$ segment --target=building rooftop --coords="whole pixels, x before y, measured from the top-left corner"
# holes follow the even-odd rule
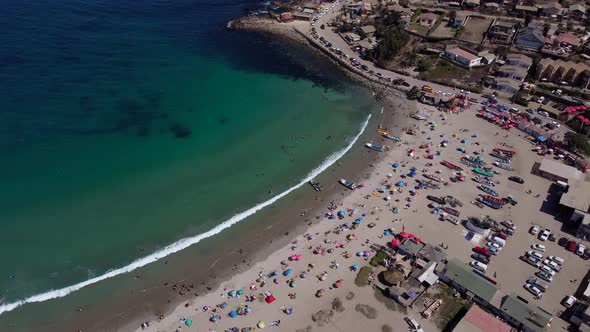
[[[474,273],[467,264],[457,259],[452,259],[447,263],[446,270],[444,273],[445,276],[485,301],[490,302],[497,290],[495,286],[489,281]]]
[[[567,193],[562,194],[560,201],[560,204],[581,211],[586,212],[590,212],[590,183],[583,181],[577,181],[569,184],[569,189]]]
[[[401,250],[410,254],[416,256],[425,245],[425,244],[420,242],[420,243],[415,241],[414,239],[408,238],[398,247],[398,250]]]
[[[524,68],[512,65],[504,65],[498,69],[500,73],[505,73],[514,74],[524,78],[525,77],[527,76],[528,72]]]
[[[552,321],[552,314],[541,308],[535,305],[525,302],[514,296],[509,295],[504,298],[501,308],[501,310],[507,313],[511,317],[526,326],[531,330],[540,332],[545,331],[546,326]]]
[[[540,171],[563,178],[569,180],[568,183],[576,181],[582,179],[583,173],[574,167],[565,164],[561,162],[550,159],[543,159],[539,167],[539,171]]]
[[[515,61],[513,62],[518,62],[529,65],[529,66],[532,65],[533,61],[531,58],[523,54],[517,53],[512,53],[507,55],[506,60],[510,62]]]
[[[471,61],[475,60],[479,58],[478,56],[470,53],[460,48],[454,48],[447,50],[447,52],[455,54],[457,56],[459,56]]]
[[[569,32],[559,34],[554,40],[560,43],[565,43],[574,46],[579,46],[581,43],[579,38],[573,34]]]
[[[517,89],[520,87],[521,83],[510,78],[498,77],[494,79],[496,85],[500,85],[513,87],[513,88]]]
[[[445,249],[444,249],[439,246],[434,246],[429,244],[425,244],[427,245],[420,251],[419,256],[430,262],[440,262],[446,258],[447,257],[447,253]],[[437,98],[438,96],[433,93],[431,93],[433,98]]]
[[[434,13],[423,13],[419,15],[418,19],[426,19],[434,21],[435,20],[438,18],[438,15]]]
[[[497,26],[511,28],[515,28],[517,24],[516,22],[507,21],[503,20],[497,20],[493,25],[493,26]]]
[[[453,330],[453,332],[511,332],[511,327],[493,316],[476,305],[472,305],[468,312]]]

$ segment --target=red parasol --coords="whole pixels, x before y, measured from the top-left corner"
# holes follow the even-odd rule
[[[401,243],[401,241],[400,241],[396,239],[391,241],[391,246],[394,248],[398,247]]]
[[[410,234],[404,231],[403,231],[399,233],[399,236],[403,238],[405,238],[409,237]]]
[[[270,304],[274,302],[277,299],[272,295],[268,296],[265,299],[266,303]]]
[[[414,240],[415,242],[420,243],[422,242],[421,238],[415,237]]]

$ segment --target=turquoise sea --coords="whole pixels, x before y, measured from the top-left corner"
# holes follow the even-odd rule
[[[272,42],[257,34],[225,31],[225,22],[260,5],[250,0],[96,0],[30,1],[2,0],[0,44],[0,180],[0,311],[12,310],[10,304],[43,292],[50,299],[52,291],[75,285],[127,265],[178,240],[202,234],[236,214],[269,199],[297,183],[333,153],[342,149],[358,132],[367,115],[378,107],[364,92],[352,86],[326,62],[287,43]]]

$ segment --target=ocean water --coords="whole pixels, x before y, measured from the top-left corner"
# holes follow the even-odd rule
[[[345,148],[359,131],[368,114],[378,107],[364,92],[348,84],[342,74],[324,68],[330,64],[288,44],[272,42],[257,34],[225,31],[225,22],[257,6],[256,2],[243,0],[161,0],[157,1],[103,0],[24,1],[4,0],[0,12],[0,44],[0,194],[0,306],[7,312],[16,301],[92,280],[166,247],[176,241],[207,232],[233,216],[280,194],[300,181],[330,155]]]

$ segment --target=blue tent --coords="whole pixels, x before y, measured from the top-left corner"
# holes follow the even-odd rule
[[[398,168],[399,166],[399,164],[398,163],[394,163],[393,166],[394,168]]]
[[[289,276],[292,272],[292,270],[290,269],[288,269],[284,271],[283,274],[285,276]]]
[[[237,316],[237,312],[236,310],[232,310],[229,314],[229,317],[234,318]]]
[[[399,187],[401,187],[406,185],[405,182],[401,181],[398,181],[395,185]]]
[[[357,218],[354,222],[354,224],[360,224],[362,222],[363,218]]]
[[[542,136],[538,136],[537,139],[539,142],[546,142],[547,140],[547,138],[546,137],[541,135]]]

